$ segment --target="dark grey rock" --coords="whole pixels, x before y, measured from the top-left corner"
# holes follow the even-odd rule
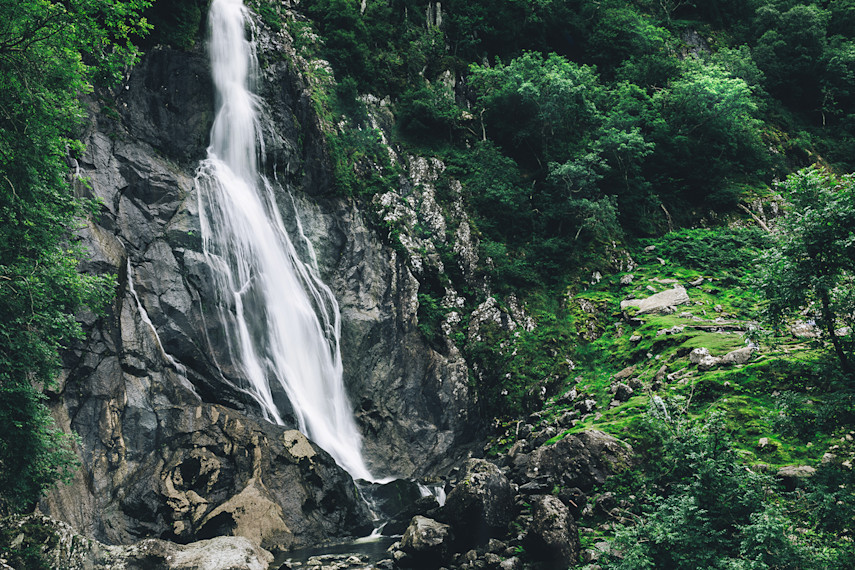
[[[395,556],[396,561],[401,567],[422,568],[436,568],[450,559],[454,537],[450,526],[422,516],[415,516],[400,541],[400,550],[406,556]]]
[[[548,495],[534,497],[531,501],[531,507],[532,525],[528,528],[524,541],[527,553],[536,560],[542,561],[547,568],[565,569],[576,563],[580,550],[580,543],[577,526],[567,507],[556,497]]]
[[[594,487],[603,483],[609,475],[621,471],[631,465],[633,458],[633,448],[600,431],[591,430],[566,436],[552,445],[540,447],[527,455],[521,455],[514,459],[512,474],[514,480],[522,484],[529,480],[546,477],[554,485],[570,488],[577,487],[583,491],[588,492]]]
[[[615,401],[624,402],[628,400],[632,396],[634,392],[633,388],[622,382],[618,382],[613,388]]]
[[[459,540],[466,545],[486,543],[491,536],[496,537],[504,536],[507,530],[507,526],[513,518],[514,512],[513,494],[510,483],[497,467],[486,460],[470,459],[466,464],[463,477],[448,495],[443,511],[443,516],[454,528]]]

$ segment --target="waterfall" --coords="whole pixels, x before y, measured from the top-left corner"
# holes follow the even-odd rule
[[[217,308],[231,365],[249,384],[234,387],[248,394],[259,404],[268,420],[282,425],[284,421],[274,399],[274,388],[280,388],[289,399],[300,430],[332,456],[355,479],[374,480],[361,456],[361,440],[343,384],[340,348],[340,318],[338,305],[329,287],[319,279],[315,265],[301,261],[287,232],[276,203],[274,186],[258,170],[259,156],[263,155],[263,140],[259,118],[260,100],[252,91],[259,73],[254,44],[245,37],[250,20],[241,0],[213,0],[209,13],[210,54],[217,101],[208,155],[198,168],[196,180],[204,252],[214,280],[217,298],[204,300]]]

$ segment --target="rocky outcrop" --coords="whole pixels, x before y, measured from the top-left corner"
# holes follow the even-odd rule
[[[741,365],[749,362],[753,354],[757,349],[750,346],[734,350],[727,353],[721,357],[712,356],[707,348],[697,348],[693,349],[689,356],[690,363],[697,365],[700,370],[708,370],[719,365]]]
[[[150,536],[185,542],[223,535],[241,535],[274,550],[366,532],[368,516],[349,479],[324,452],[293,430],[294,425],[272,426],[242,387],[246,381],[234,365],[210,304],[212,283],[202,249],[194,174],[197,161],[204,156],[214,107],[206,59],[202,51],[180,52],[155,47],[132,72],[127,85],[114,94],[117,113],[95,112],[86,136],[87,150],[80,160],[79,193],[97,199],[102,210],[79,234],[92,256],[80,269],[117,275],[117,298],[105,315],[81,314],[88,338],[64,354],[65,372],[52,394],[53,411],[62,428],[78,433],[82,467],[73,484],[50,495],[42,508],[88,536],[112,543],[127,543]],[[375,475],[405,475],[436,470],[454,459],[454,450],[475,432],[467,367],[459,353],[429,346],[418,329],[418,293],[422,285],[408,260],[388,245],[367,220],[357,201],[332,195],[325,140],[301,75],[286,61],[293,53],[285,33],[264,33],[259,39],[266,65],[262,83],[266,169],[278,180],[273,189],[289,229],[306,236],[298,245],[307,255],[310,242],[318,256],[319,269],[341,303],[344,376],[364,439],[364,452]],[[288,401],[281,391],[273,394],[288,423]]]

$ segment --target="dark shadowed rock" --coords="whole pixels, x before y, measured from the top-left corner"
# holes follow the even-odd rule
[[[777,473],[777,477],[783,484],[786,490],[791,491],[795,490],[805,480],[815,475],[816,469],[810,466],[804,465],[787,465],[779,469]]]
[[[570,488],[576,487],[588,493],[594,486],[604,483],[608,476],[621,471],[630,465],[633,460],[633,451],[631,447],[600,431],[591,430],[566,436],[554,444],[541,447],[526,455],[520,455],[515,458],[512,471],[515,481],[523,484],[530,480],[547,480],[553,485]]]
[[[414,516],[402,538],[400,544],[400,550],[406,556],[396,556],[396,560],[399,566],[417,568],[437,568],[450,559],[454,538],[450,526],[422,516]]]
[[[514,515],[513,495],[509,481],[494,464],[482,459],[469,459],[466,464],[461,480],[449,494],[443,510],[443,517],[453,526],[458,537],[464,544],[486,543],[490,536],[502,536],[507,532],[507,527]]]
[[[544,562],[546,567],[563,570],[575,564],[580,550],[580,544],[577,526],[567,507],[557,498],[551,495],[542,495],[531,498],[531,509],[532,523],[526,534],[524,541],[527,553],[533,558]]]

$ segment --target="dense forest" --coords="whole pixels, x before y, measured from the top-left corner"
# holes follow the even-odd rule
[[[444,271],[426,270],[419,293],[419,328],[439,351],[450,342],[467,357],[494,459],[546,424],[564,426],[552,436],[595,427],[631,443],[642,458],[591,495],[609,495],[615,507],[581,512],[582,548],[606,541],[612,545],[597,562],[602,568],[818,569],[855,567],[855,476],[852,468],[855,392],[855,161],[855,0],[446,0],[303,0],[297,4],[251,0],[263,26],[289,35],[299,58],[330,62],[314,68],[314,106],[323,124],[336,192],[363,206],[392,247],[408,254],[396,224],[385,219],[376,197],[396,187],[402,170],[387,151],[436,157],[445,165],[436,198],[446,208],[460,194],[480,246],[477,278],[462,274],[457,253],[443,242],[436,246]],[[144,50],[163,44],[184,50],[203,45],[206,5],[203,0],[29,0],[0,3],[0,515],[27,511],[75,469],[68,436],[56,430],[42,401],[60,370],[59,351],[82,333],[75,315],[107,304],[115,281],[78,273],[74,232],[99,205],[76,199],[70,173],[82,150],[77,131],[88,101],[104,101]],[[522,307],[535,326],[517,332],[489,326],[476,338],[447,320],[451,312],[470,314],[489,296]],[[621,302],[670,289],[670,279],[693,284],[691,313],[651,315],[624,308]],[[697,348],[718,359],[747,345],[763,356],[733,367],[709,365],[699,374],[689,359]],[[601,413],[583,414],[564,396],[572,390],[598,403]],[[812,476],[793,482],[773,475],[791,465],[810,466]],[[463,295],[462,308],[443,301],[448,286]],[[615,375],[639,381],[623,398]],[[716,326],[743,331],[735,337],[712,332]],[[797,323],[812,329],[808,336],[793,333]]]

